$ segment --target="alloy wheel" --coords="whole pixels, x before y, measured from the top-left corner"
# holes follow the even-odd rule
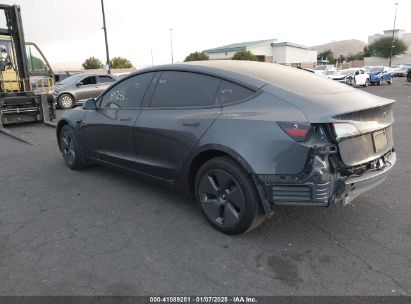
[[[198,191],[201,204],[205,213],[209,219],[217,225],[226,228],[237,226],[245,206],[245,198],[242,189],[234,177],[227,172],[221,169],[207,171],[200,179]]]
[[[73,103],[73,101],[71,97],[67,95],[66,95],[61,98],[61,103],[65,109],[68,109],[72,107]]]
[[[74,144],[71,136],[68,131],[69,130],[63,130],[61,136],[61,140],[60,140],[63,156],[66,162],[70,165],[74,163],[76,155],[75,150]]]

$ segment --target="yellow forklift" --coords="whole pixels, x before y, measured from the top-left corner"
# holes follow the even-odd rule
[[[35,43],[25,43],[20,7],[16,5],[8,5],[0,4],[0,13],[4,13],[6,24],[6,28],[0,28],[0,132],[16,137],[9,130],[4,128],[5,125],[41,121],[49,124],[55,117],[53,106],[52,94],[54,89],[54,74],[46,58]]]

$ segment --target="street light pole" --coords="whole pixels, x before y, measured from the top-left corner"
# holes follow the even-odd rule
[[[394,34],[395,30],[396,22],[397,13],[398,3],[395,3],[395,7],[396,7],[395,11],[394,24],[393,28],[392,37],[390,53],[389,67],[391,67],[393,51],[394,44],[393,46],[394,40]]]
[[[104,0],[101,0],[102,13],[103,17],[103,28],[105,37],[106,55],[106,62],[108,69],[108,74],[111,74],[110,62],[109,51],[108,45],[107,32],[105,17],[104,2]]]
[[[174,62],[173,57],[173,46],[172,33],[173,29],[168,30],[170,31],[170,35],[171,51],[171,59],[172,63]]]

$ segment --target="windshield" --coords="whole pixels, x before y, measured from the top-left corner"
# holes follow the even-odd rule
[[[373,73],[377,72],[381,72],[383,71],[383,67],[375,67],[371,68],[367,71]]]
[[[350,76],[350,75],[354,74],[355,70],[349,69],[345,70],[341,70],[339,74],[342,75]]]
[[[85,75],[74,75],[69,77],[68,77],[63,80],[59,82],[59,84],[66,85],[70,85],[75,84],[81,80],[84,76]]]

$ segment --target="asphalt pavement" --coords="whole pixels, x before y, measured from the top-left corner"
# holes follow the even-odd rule
[[[195,204],[168,190],[111,169],[95,166],[79,172],[67,169],[56,144],[55,130],[39,123],[10,127],[13,132],[35,143],[30,146],[0,133],[0,295],[338,295],[411,295],[411,289],[411,104],[411,85],[402,78],[396,78],[393,85],[374,86],[363,89],[378,95],[396,99],[394,137],[398,163],[386,181],[377,188],[358,197],[351,206],[330,208],[276,208],[274,216],[257,229],[245,235],[235,237],[224,235],[211,228]]]

